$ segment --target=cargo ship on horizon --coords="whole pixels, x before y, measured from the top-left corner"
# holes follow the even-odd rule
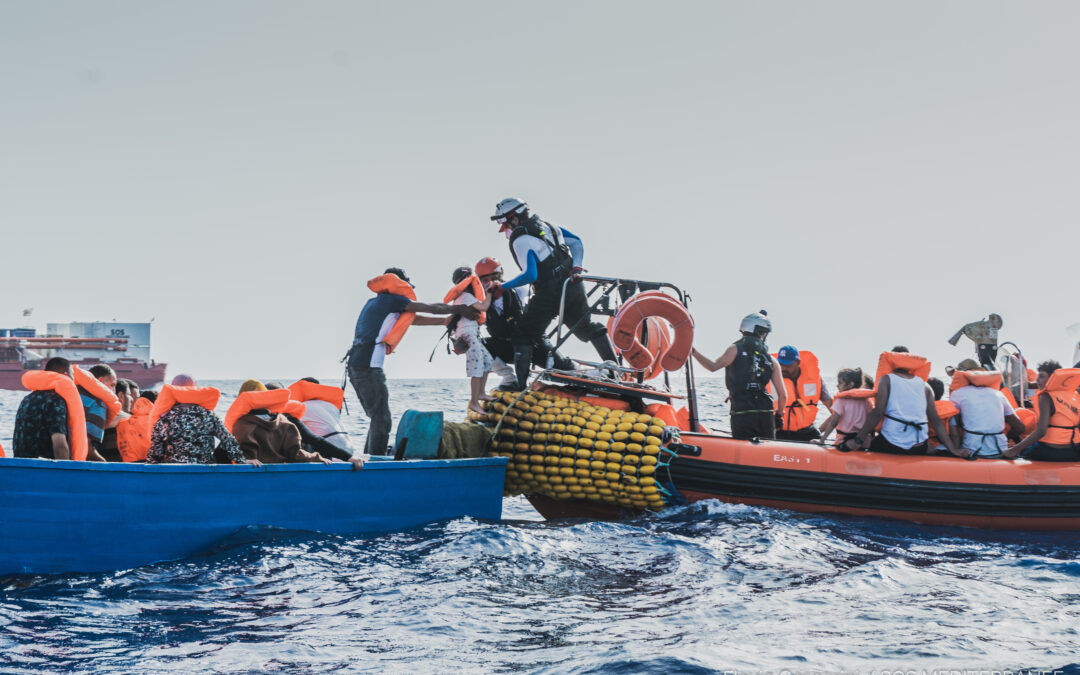
[[[167,364],[157,363],[150,358],[150,323],[80,322],[65,323],[48,323],[44,335],[38,335],[35,328],[0,329],[0,389],[24,390],[21,380],[24,371],[41,369],[49,358],[60,356],[85,369],[98,364],[106,364],[113,368],[118,378],[125,378],[136,382],[141,389],[156,387],[164,382]]]

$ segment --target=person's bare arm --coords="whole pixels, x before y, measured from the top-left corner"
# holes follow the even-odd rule
[[[787,407],[787,392],[783,380],[783,374],[779,363],[776,358],[770,356],[773,370],[771,378],[771,382],[773,389],[776,393],[777,411],[784,411]]]
[[[715,360],[710,359],[694,348],[692,354],[702,367],[711,372],[715,372],[730,365],[734,360],[737,353],[737,348],[733,343]]]
[[[928,384],[924,384],[924,388],[927,404],[927,410],[926,412],[928,421],[940,441],[945,445],[949,452],[959,457],[967,458],[971,455],[971,451],[958,446],[954,441],[937,412],[933,391]]]
[[[1025,429],[1023,422],[1014,414],[1006,415],[1005,420],[1007,427],[1007,435],[1012,438],[1016,439],[1023,438]]]
[[[87,461],[106,462],[105,458],[99,454],[99,452],[90,444],[88,444]]]
[[[431,304],[412,301],[402,310],[407,312],[448,315],[459,315],[472,320],[479,318],[480,312],[471,306],[463,305],[454,305],[443,303],[437,303]]]
[[[70,449],[68,444],[66,434],[62,433],[53,433],[51,436],[54,458],[58,460],[67,460],[71,459]]]
[[[840,419],[840,413],[833,412],[822,425],[819,430],[821,437],[820,441],[823,443],[830,433],[832,433]]]
[[[870,435],[876,427],[884,418],[890,391],[890,379],[884,376],[879,382],[874,407],[867,416],[863,426],[858,433],[856,439],[859,446],[866,449],[870,443]]]
[[[452,318],[448,316],[433,316],[417,315],[413,321],[413,325],[418,326],[446,326]]]
[[[1012,458],[1019,456],[1021,452],[1036,444],[1045,434],[1049,428],[1049,421],[1052,414],[1052,405],[1049,401],[1045,400],[1039,402],[1039,419],[1036,428],[1022,440],[1017,444],[1003,453],[1003,457]]]

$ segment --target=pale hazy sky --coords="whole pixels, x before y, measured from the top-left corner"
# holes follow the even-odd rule
[[[407,268],[423,301],[442,299],[453,268],[491,254],[510,264],[505,240],[487,219],[498,199],[513,195],[527,200],[541,216],[582,236],[593,273],[674,281],[692,292],[700,348],[714,356],[735,337],[739,318],[764,306],[775,323],[772,344],[815,349],[826,368],[874,364],[878,352],[899,342],[934,359],[937,370],[970,354],[944,342],[959,325],[996,310],[1005,320],[1002,338],[1017,340],[1035,359],[1071,357],[1065,326],[1080,320],[1076,281],[1080,248],[1080,89],[1080,5],[1068,2],[170,2],[0,2],[0,327],[22,324],[20,309],[34,307],[34,323],[86,320],[154,321],[154,357],[203,377],[284,377],[337,374],[370,278],[392,264]],[[465,376],[462,359],[426,358],[439,332],[415,328],[387,365],[391,377]]]

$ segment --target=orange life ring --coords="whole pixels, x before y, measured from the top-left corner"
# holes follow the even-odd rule
[[[369,289],[376,294],[385,292],[406,297],[412,301],[416,301],[416,296],[413,287],[396,275],[388,273],[380,275],[368,281],[367,285]],[[389,332],[381,342],[386,345],[386,354],[391,354],[415,319],[415,312],[402,312]]]
[[[344,390],[338,387],[314,383],[305,380],[301,380],[289,385],[292,400],[303,402],[311,400],[319,400],[332,404],[340,411],[343,406],[345,394]]]
[[[263,409],[267,410],[272,414],[282,413],[290,400],[290,393],[288,389],[276,389],[278,390],[252,391],[241,393],[228,409],[224,422],[226,429],[231,433],[236,422],[239,418],[253,410]]]
[[[88,452],[88,442],[84,410],[81,397],[73,380],[62,373],[40,370],[25,371],[21,379],[23,387],[31,391],[53,391],[62,397],[67,407],[68,440],[72,460],[85,462]]]
[[[212,412],[216,407],[220,397],[220,391],[213,387],[199,387],[164,385],[160,391],[150,414],[149,427],[151,434],[160,417],[178,404],[194,404]]]
[[[672,297],[660,291],[646,291],[637,294],[624,303],[614,318],[610,332],[613,345],[633,368],[644,370],[655,364],[670,372],[679,370],[686,364],[693,348],[694,322],[686,307]],[[639,328],[650,317],[655,317],[669,323],[674,334],[669,345],[656,360],[648,349],[638,338]]]

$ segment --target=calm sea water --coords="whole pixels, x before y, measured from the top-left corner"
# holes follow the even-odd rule
[[[708,502],[619,523],[543,522],[523,498],[505,499],[503,522],[451,521],[384,536],[343,537],[250,530],[238,534],[193,558],[107,574],[0,578],[0,672],[323,672],[327,671],[613,673],[748,671],[961,671],[1039,668],[1080,672],[1080,540],[1073,534],[988,533],[958,528],[933,528],[871,519],[831,518]],[[395,417],[409,407],[464,412],[465,380],[391,382]],[[723,389],[714,381],[704,382],[701,399],[706,424],[724,428]],[[0,391],[0,438],[8,439],[20,394]],[[365,422],[354,399],[349,427],[362,438]],[[239,383],[215,382],[231,395]]]

